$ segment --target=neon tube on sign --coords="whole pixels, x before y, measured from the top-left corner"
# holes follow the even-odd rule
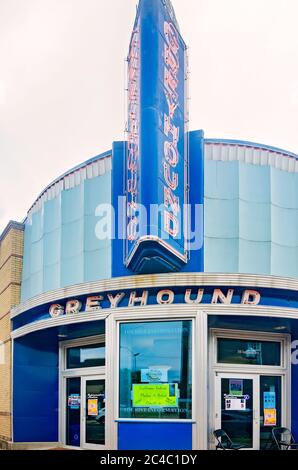
[[[178,144],[180,131],[179,127],[174,126],[173,121],[179,102],[177,90],[179,83],[178,75],[179,71],[179,45],[178,34],[172,23],[164,22],[165,41],[164,50],[164,83],[166,100],[168,105],[168,114],[164,114],[164,130],[167,140],[164,144],[163,164],[164,186],[164,204],[165,208],[164,215],[164,231],[174,238],[178,235],[180,230],[178,217],[180,208],[180,202],[179,198],[175,193],[179,186],[179,179],[178,174],[175,170],[179,162]]]
[[[140,104],[139,89],[140,65],[140,35],[138,26],[134,32],[132,38],[128,58],[128,145],[127,168],[127,240],[133,241],[137,239],[137,233],[139,221],[137,213],[138,207],[137,201],[138,195],[139,171],[139,108]]]

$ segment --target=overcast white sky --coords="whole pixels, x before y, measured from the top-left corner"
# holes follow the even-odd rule
[[[22,220],[34,199],[49,182],[71,167],[110,148],[113,140],[122,139],[125,119],[124,100],[124,60],[135,15],[137,0],[0,0],[0,233],[9,219]],[[255,141],[281,147],[298,153],[298,35],[297,30],[298,0],[172,0],[183,35],[190,49],[191,93],[191,129],[204,129],[207,137],[235,138]]]

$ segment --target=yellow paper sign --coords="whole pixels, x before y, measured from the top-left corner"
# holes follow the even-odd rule
[[[276,414],[276,409],[264,409],[264,426],[276,426],[277,421]]]
[[[98,400],[96,399],[88,399],[88,416],[97,416],[98,414]]]
[[[177,384],[133,384],[133,407],[178,407],[178,388]]]

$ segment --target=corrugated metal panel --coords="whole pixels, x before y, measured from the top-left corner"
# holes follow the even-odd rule
[[[205,180],[205,268],[207,272],[236,272],[298,277],[298,157],[263,147],[216,141],[206,143]]]
[[[290,155],[272,151],[265,148],[248,146],[232,143],[208,142],[205,143],[205,158],[208,160],[221,161],[225,162],[230,161],[240,161],[249,164],[261,166],[268,166],[288,172],[298,172],[298,159]]]
[[[205,260],[206,272],[238,272],[298,278],[298,243],[296,235],[298,231],[298,156],[280,150],[248,143],[206,140],[205,145]],[[24,300],[40,292],[69,284],[62,272],[74,271],[79,263],[82,274],[78,282],[109,277],[111,260],[111,247],[93,239],[94,228],[96,224],[95,207],[100,201],[110,198],[110,173],[112,169],[112,161],[111,154],[104,154],[73,169],[49,185],[34,204],[28,214],[26,225],[32,224],[34,234],[41,223],[34,216],[40,212],[43,223],[51,223],[52,219],[65,223],[60,213],[44,216],[46,203],[58,198],[57,208],[61,206],[61,194],[66,190],[75,191],[80,185],[84,186],[80,199],[86,204],[82,225],[78,224],[75,230],[70,226],[70,233],[76,233],[84,238],[84,252],[74,252],[76,256],[65,257],[69,266],[63,271],[60,265],[63,258],[62,253],[58,261],[51,260],[46,264],[33,269],[40,248],[37,238],[30,240],[28,225],[26,235],[24,271],[22,291]],[[57,242],[45,232],[43,251],[48,252]],[[77,197],[70,195],[73,205],[72,210],[77,211]],[[76,247],[74,237],[69,237],[68,247]]]
[[[100,157],[97,161],[93,161],[83,167],[79,168],[76,170],[63,176],[59,181],[54,182],[54,184],[48,187],[35,202],[29,211],[27,215],[28,220],[31,220],[32,214],[42,209],[44,203],[49,200],[53,199],[59,195],[63,190],[68,190],[80,185],[83,180],[88,179],[92,179],[111,171],[112,167],[111,156],[107,156],[104,158]]]

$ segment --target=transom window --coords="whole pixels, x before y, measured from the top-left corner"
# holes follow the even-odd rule
[[[105,343],[96,343],[94,344],[84,345],[67,348],[66,353],[66,368],[69,369],[87,368],[92,367],[99,367],[105,365]]]
[[[278,341],[263,341],[252,339],[242,339],[218,338],[217,345],[217,363],[241,364],[256,365],[279,366],[281,365],[281,343]]]

